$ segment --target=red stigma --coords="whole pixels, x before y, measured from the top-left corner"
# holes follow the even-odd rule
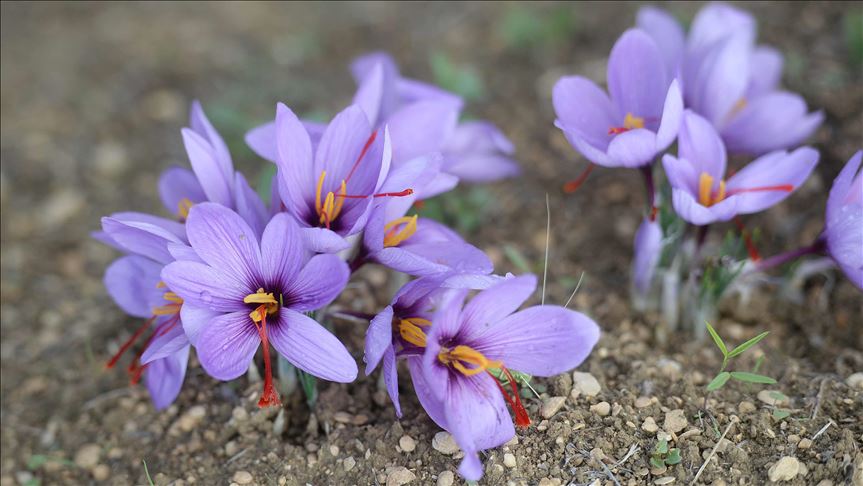
[[[256,309],[261,318],[260,323],[255,322],[256,327],[262,342],[262,347],[265,369],[265,380],[263,393],[258,403],[259,408],[273,406],[280,406],[281,404],[279,396],[273,385],[272,369],[269,348],[269,343],[266,328],[266,321],[267,309],[266,305],[261,305]]]
[[[507,403],[509,404],[512,409],[515,416],[515,425],[521,428],[529,426],[531,421],[526,410],[521,401],[517,386],[516,381],[507,368],[501,367],[502,372],[506,375],[511,385],[513,395],[511,397],[509,394],[495,377],[489,373],[495,383],[498,387]]]
[[[729,197],[733,195],[742,193],[759,192],[771,192],[775,191],[784,192],[791,192],[794,190],[794,186],[790,184],[780,184],[782,185],[767,186],[751,188],[733,189],[727,191],[726,197]]]
[[[621,127],[610,127],[607,133],[609,135],[615,135],[620,134],[626,132],[630,130],[629,128]]]
[[[370,136],[367,140],[365,144],[347,177],[345,180],[345,183],[349,182],[349,181],[356,170],[361,161],[364,157],[376,139],[377,131],[373,131]]]
[[[420,210],[424,209],[425,205],[426,204],[424,200],[416,200],[413,205],[415,209]]]
[[[335,196],[348,199],[365,199],[371,197],[375,198],[386,197],[403,197],[408,196],[414,194],[413,189],[409,188],[398,192],[379,193],[366,196],[362,195],[354,195],[340,194]]]
[[[751,260],[756,262],[762,259],[754,243],[751,238],[750,234],[745,228],[740,217],[735,217],[734,222],[736,226],[741,233],[742,237],[748,253]]]
[[[155,315],[145,321],[125,343],[120,348],[116,354],[106,363],[105,368],[110,369],[114,367],[121,357],[147,329],[151,325],[155,318]]]
[[[574,192],[585,182],[596,165],[592,163],[587,166],[587,167],[577,178],[571,181],[564,184],[563,189],[564,192],[569,194]]]
[[[650,216],[649,214],[649,219],[651,222],[655,222],[657,217],[658,209],[656,206],[652,206],[651,209]]]

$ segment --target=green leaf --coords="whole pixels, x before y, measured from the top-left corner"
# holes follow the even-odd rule
[[[767,336],[770,332],[763,332],[757,336],[747,341],[733,349],[728,355],[729,358],[737,356],[741,354],[751,347],[758,343]]]
[[[774,400],[779,401],[788,401],[788,397],[781,392],[777,391],[770,391],[769,394]]]
[[[724,386],[732,375],[728,372],[720,372],[707,386],[707,391],[714,391]]]
[[[651,457],[649,462],[653,467],[657,469],[661,469],[665,467],[665,462],[661,458],[655,457]]]
[[[778,420],[782,420],[788,417],[792,413],[788,410],[782,409],[774,409],[772,415],[774,419]]]
[[[468,66],[461,66],[457,65],[450,60],[448,56],[440,52],[436,52],[432,54],[430,61],[432,72],[437,84],[449,91],[456,93],[469,100],[474,100],[483,96],[484,92],[484,87],[481,79],[476,70]]]
[[[716,345],[722,353],[724,357],[728,358],[728,352],[727,348],[725,344],[721,338],[715,330],[710,324],[709,322],[705,322],[708,331]]]
[[[313,408],[318,397],[316,383],[317,385],[317,379],[313,376],[297,368],[297,375],[302,386],[307,399],[308,407]]]
[[[669,465],[673,465],[677,464],[681,462],[680,450],[678,448],[674,448],[669,451],[668,455],[665,459],[665,464]]]
[[[155,485],[149,473],[147,464],[145,460],[142,460],[143,465],[146,478],[149,485],[150,486],[155,486]]]
[[[523,273],[530,273],[531,269],[529,264],[523,254],[515,247],[506,243],[503,248],[505,254],[519,271]]]
[[[49,461],[49,457],[41,454],[37,454],[30,457],[27,462],[27,468],[31,470],[36,470]]]
[[[752,383],[769,384],[773,384],[777,383],[775,379],[767,376],[753,373],[745,372],[731,372],[731,377],[739,381]]]
[[[667,440],[663,439],[657,443],[656,448],[656,452],[663,455],[667,453],[668,451],[668,444]]]

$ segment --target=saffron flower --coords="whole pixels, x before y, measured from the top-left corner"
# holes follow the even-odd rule
[[[812,134],[824,120],[823,112],[808,113],[806,102],[797,94],[785,91],[780,88],[783,65],[783,56],[774,48],[756,45],[756,21],[746,12],[722,3],[711,3],[700,10],[694,19],[685,43],[683,30],[674,18],[660,9],[645,7],[638,14],[637,25],[653,38],[664,54],[667,70],[681,73],[685,105],[710,121],[719,132],[730,152],[755,155],[797,146]]]
[[[827,201],[825,230],[823,235],[828,253],[835,261],[854,285],[863,291],[863,174],[860,170],[863,151],[859,151],[854,154],[834,181]]]
[[[265,368],[264,390],[259,401],[261,407],[278,405],[281,401],[273,385],[270,343],[285,358],[297,367],[319,378],[348,383],[356,378],[357,368],[355,361],[337,338],[304,313],[318,309],[330,303],[345,287],[349,274],[348,266],[335,255],[318,255],[309,259],[299,227],[288,213],[277,214],[266,226],[260,239],[240,216],[221,205],[207,202],[196,205],[191,209],[186,225],[190,244],[200,261],[187,260],[172,262],[161,271],[162,279],[184,302],[183,307],[202,309],[212,315],[209,319],[184,322],[204,370],[216,379],[229,380],[239,377],[246,371],[257,350],[261,346]]]
[[[657,218],[656,210],[654,209],[649,217],[643,220],[636,233],[634,241],[635,254],[633,262],[632,281],[636,296],[646,297],[650,289],[651,283],[661,256],[663,235],[661,226]]]
[[[659,48],[645,32],[631,28],[623,34],[614,45],[610,55],[607,74],[609,96],[593,82],[581,76],[562,77],[554,86],[553,103],[557,119],[554,124],[563,131],[571,145],[592,163],[607,167],[624,167],[635,168],[650,164],[656,155],[666,149],[676,137],[683,108],[682,96],[677,80],[670,76]]]
[[[680,217],[694,225],[705,225],[719,221],[728,221],[736,215],[759,212],[780,202],[803,183],[817,164],[819,157],[818,151],[808,147],[799,148],[793,152],[775,151],[760,157],[726,180],[726,151],[721,138],[709,121],[691,111],[686,109],[678,138],[678,158],[668,154],[663,157],[665,172],[672,189],[672,202],[675,210]]]
[[[277,138],[278,192],[285,206],[301,225],[309,249],[318,252],[337,252],[350,246],[343,238],[359,233],[366,224],[374,199],[409,196],[414,191],[410,188],[402,188],[398,192],[384,193],[378,192],[390,171],[391,150],[388,132],[384,129],[382,135],[372,129],[363,110],[354,104],[338,114],[326,128],[317,146],[313,147],[309,132],[289,108],[280,103],[277,107],[276,124]]]
[[[500,281],[503,277],[452,272],[422,278],[408,282],[394,296],[391,303],[372,319],[366,333],[364,360],[366,364],[365,372],[368,377],[380,363],[387,390],[399,418],[403,417],[399,401],[396,358],[407,359],[411,372],[411,376],[421,372],[421,359],[425,346],[425,334],[430,327],[435,308],[443,295],[449,289],[467,289],[478,290],[486,288]],[[425,382],[420,375],[420,383]]]
[[[481,292],[462,307],[467,290],[454,290],[441,303],[427,331],[418,327],[425,336],[426,345],[421,364],[422,373],[414,373],[413,378],[416,392],[423,406],[433,420],[451,433],[465,454],[458,472],[468,480],[479,480],[483,471],[477,452],[499,446],[512,438],[514,430],[507,408],[507,402],[514,410],[517,426],[528,426],[530,420],[521,402],[513,378],[509,380],[513,388],[511,396],[489,370],[497,369],[506,374],[512,369],[536,376],[550,376],[570,370],[583,362],[599,338],[599,328],[592,320],[580,313],[556,306],[536,306],[515,312],[535,290],[536,278],[532,274],[505,280]]]
[[[376,262],[398,271],[415,276],[421,276],[453,271],[488,274],[493,270],[493,265],[483,252],[464,241],[457,233],[437,222],[417,215],[407,216],[408,210],[426,185],[434,182],[440,163],[440,156],[430,161],[425,158],[417,158],[403,165],[393,177],[387,179],[381,189],[384,193],[395,191],[400,187],[418,188],[414,194],[398,198],[386,198],[376,203],[364,232],[362,247],[354,263],[354,267],[367,260]]]

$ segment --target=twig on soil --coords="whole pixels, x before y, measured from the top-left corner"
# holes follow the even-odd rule
[[[707,457],[704,462],[698,470],[690,485],[694,485],[713,456],[724,438],[730,430],[735,423],[737,423],[737,419],[733,418],[722,434],[718,440],[716,444]]]
[[[567,308],[576,294],[580,287],[582,283],[585,273],[583,270],[576,285],[572,293],[563,308]]]
[[[816,433],[814,435],[811,439],[813,442],[825,432],[831,425],[835,425],[833,421],[829,420],[827,424],[823,427]]]
[[[632,444],[629,449],[625,456],[616,462],[611,468],[616,468],[622,465],[639,450],[640,450],[640,446],[637,444]]]
[[[811,419],[815,419],[819,411],[821,403],[822,396],[825,388],[826,380],[823,376],[820,381],[819,390],[817,396],[816,394],[815,402],[812,413]]]
[[[607,476],[614,482],[616,486],[621,486],[620,482],[619,482],[610,469],[606,465],[603,461],[600,460],[598,461],[603,468]]]
[[[245,454],[249,451],[249,448],[244,449],[227,460],[226,465],[231,463],[233,462]]]
[[[547,229],[545,249],[545,256],[543,276],[543,284],[542,291],[541,304],[544,305],[546,289],[547,274],[548,268],[549,251],[550,241],[550,225],[551,221],[550,214],[550,209],[549,196],[546,192],[547,225]]]
[[[127,386],[125,387],[109,391],[99,395],[89,400],[83,404],[82,409],[86,411],[96,406],[102,402],[108,400],[121,397],[131,393],[132,388]]]

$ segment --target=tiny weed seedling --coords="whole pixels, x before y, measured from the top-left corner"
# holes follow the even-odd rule
[[[708,323],[705,324],[711,337],[723,356],[722,364],[718,374],[715,376],[707,386],[707,391],[710,392],[720,389],[731,379],[747,383],[766,384],[774,384],[777,382],[773,378],[753,372],[735,371],[726,371],[731,359],[739,356],[765,338],[770,333],[764,332],[749,340],[729,351],[725,343],[712,326]]]
[[[655,468],[660,469],[677,464],[681,462],[680,451],[678,448],[669,448],[667,440],[663,439],[658,441],[651,454],[649,463]]]

